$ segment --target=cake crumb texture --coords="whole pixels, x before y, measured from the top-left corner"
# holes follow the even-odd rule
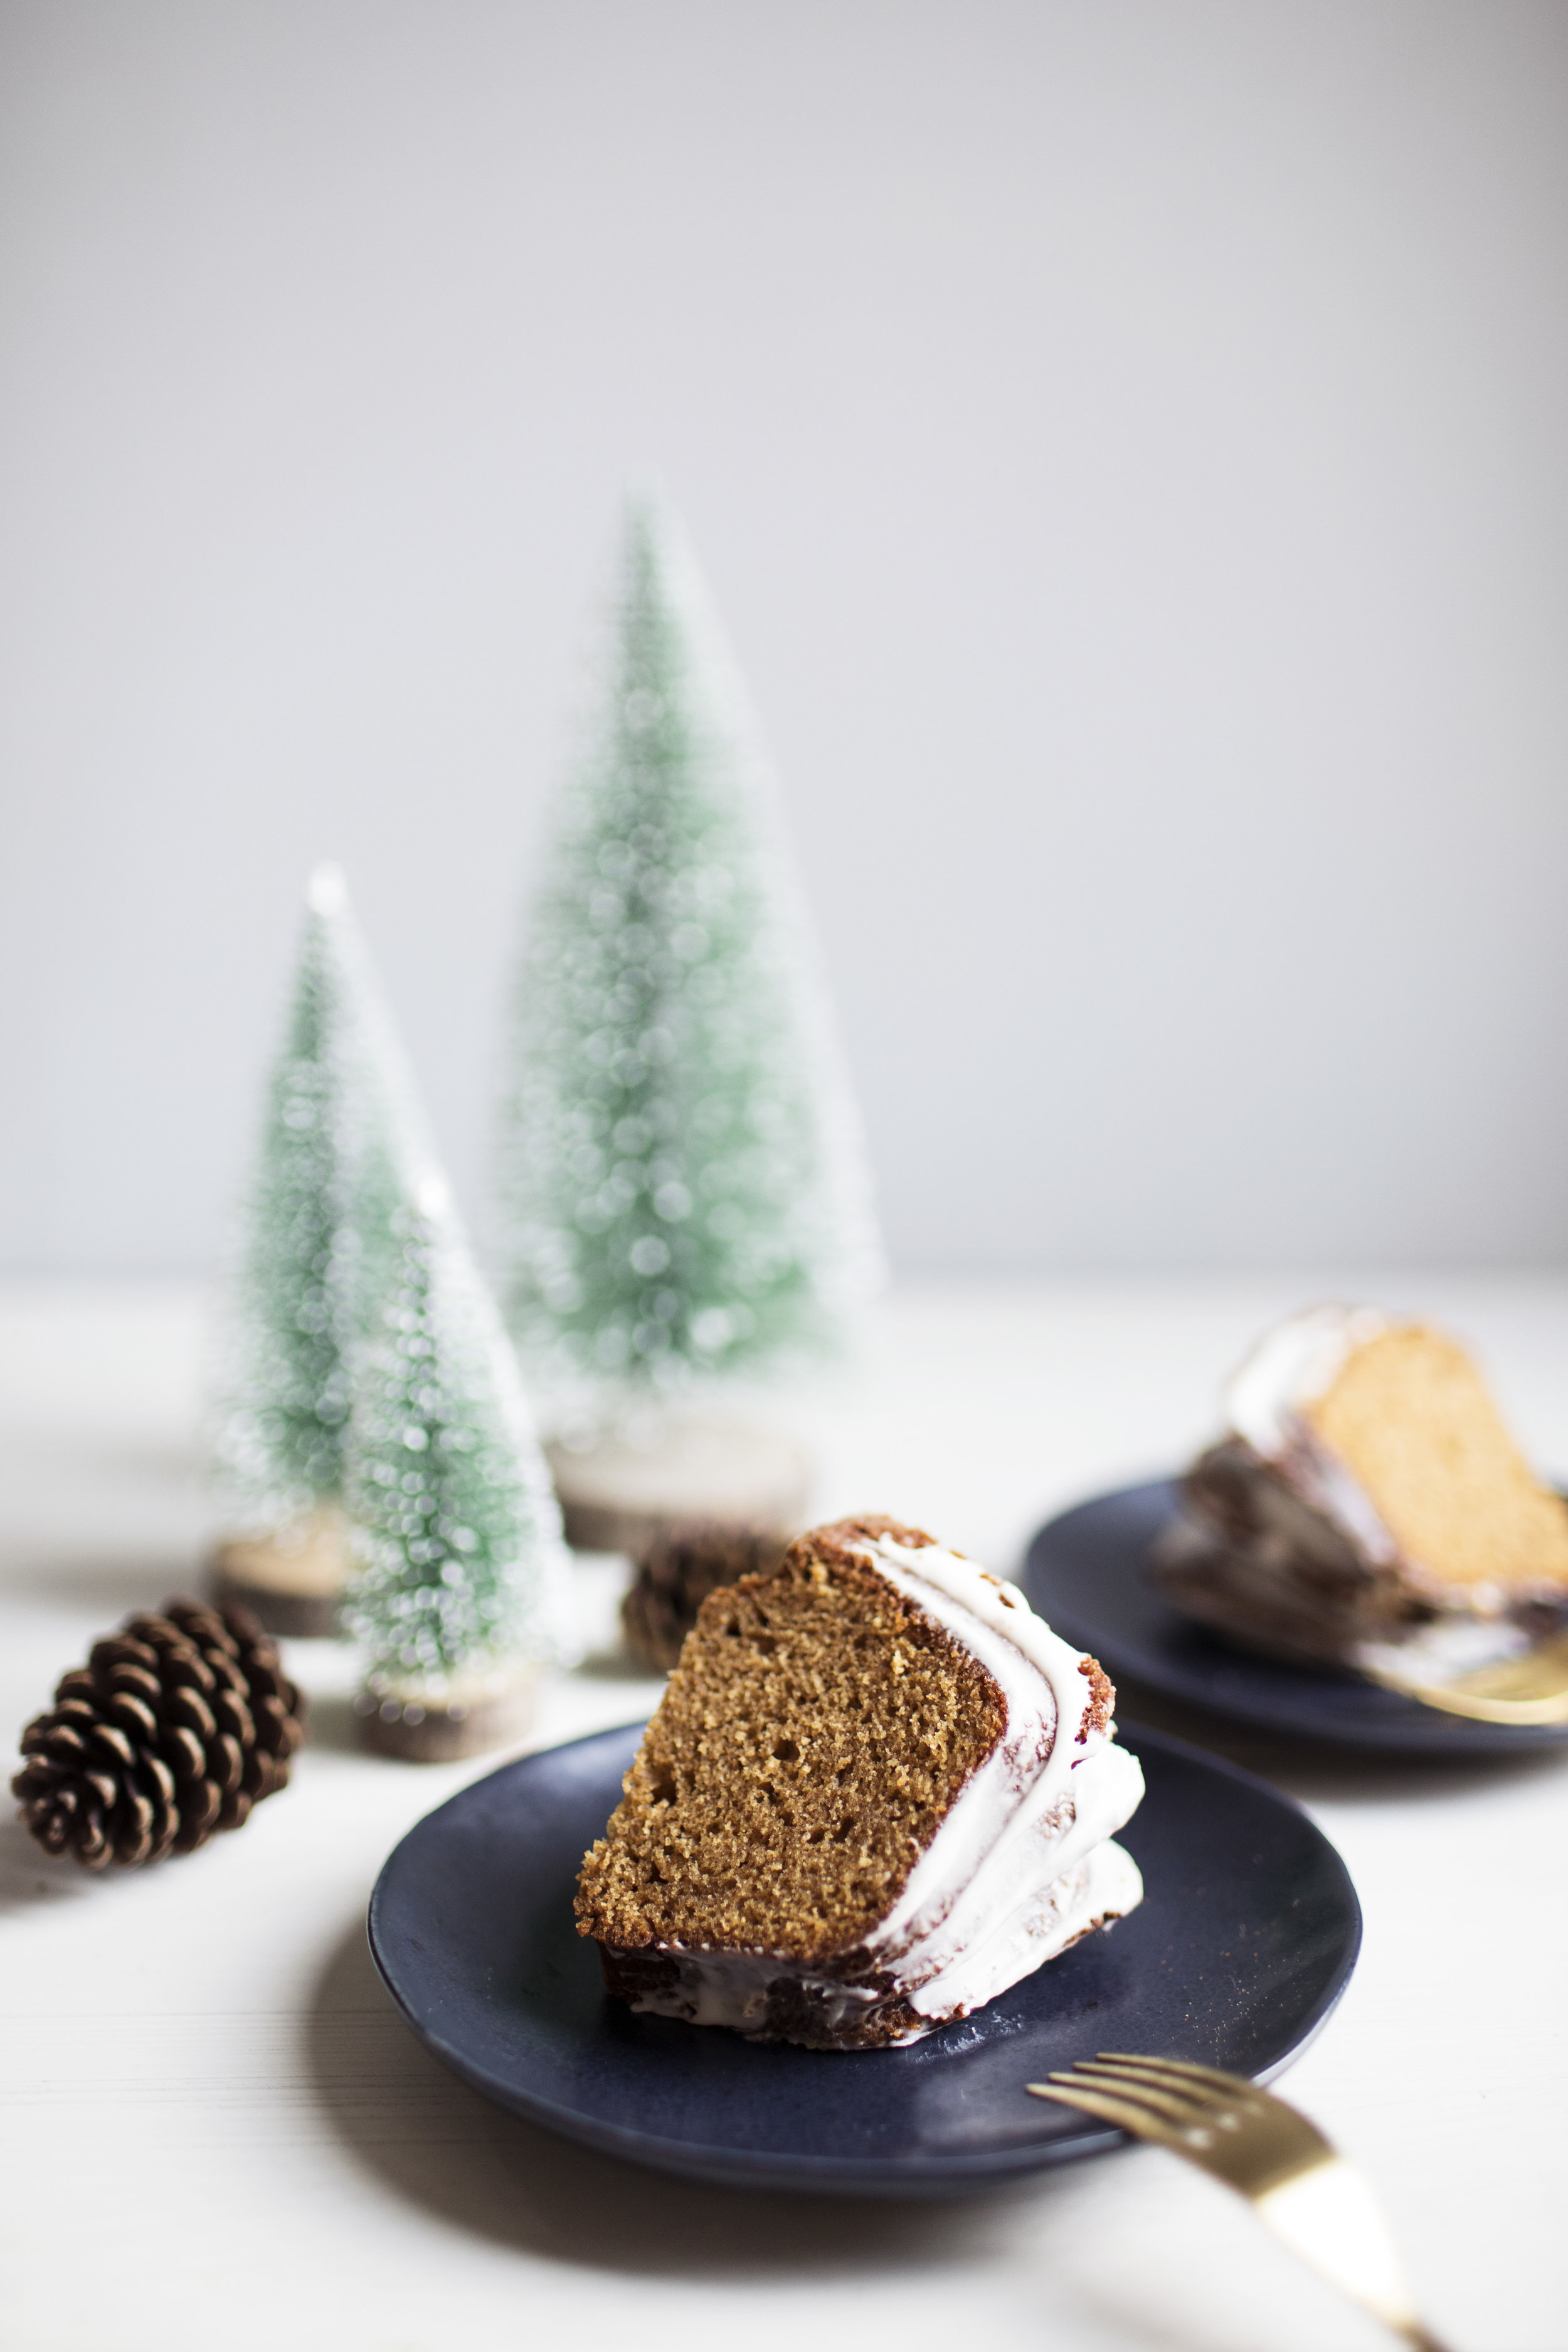
[[[848,1950],[887,1913],[968,1776],[990,1754],[1006,1726],[1004,1694],[981,1664],[851,1548],[879,1535],[917,1549],[932,1539],[884,1517],[839,1521],[798,1538],[772,1575],[747,1577],[708,1596],[625,1785],[623,1801],[583,1864],[576,1906],[580,1932],[626,1951],[659,1944],[768,1951],[805,1962]]]
[[[1114,1711],[1116,1695],[1114,1686],[1096,1659],[1086,1655],[1079,1663],[1079,1671],[1089,1682],[1089,1693],[1082,1722],[1077,1735],[1078,1744],[1086,1745],[1091,1732],[1105,1733],[1109,1731]]]
[[[1308,1408],[1308,1417],[1321,1440],[1347,1465],[1403,1552],[1436,1584],[1456,1590],[1493,1584],[1504,1594],[1568,1589],[1568,1506],[1539,1483],[1511,1438],[1478,1370],[1459,1345],[1427,1326],[1409,1325],[1387,1329],[1355,1349],[1326,1393]]]

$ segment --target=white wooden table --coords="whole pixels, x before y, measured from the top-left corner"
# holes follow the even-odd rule
[[[331,1644],[293,1645],[292,1665],[314,1695],[315,1736],[289,1792],[191,1861],[105,1880],[44,1860],[14,1823],[0,1830],[0,2002],[5,2014],[0,2345],[17,2352],[322,2352],[350,2343],[392,2352],[616,2344],[647,2351],[984,2345],[986,2352],[1362,2352],[1384,2341],[1260,2234],[1241,2205],[1156,2151],[1129,2152],[971,2201],[900,2206],[707,2190],[659,2179],[555,2140],[491,2109],[425,2055],[383,1995],[364,1952],[363,1907],[380,1862],[406,1826],[489,1764],[424,1769],[362,1759],[349,1744],[350,1659]],[[1302,1799],[1347,1859],[1366,1911],[1363,1958],[1342,2008],[1285,2086],[1373,2174],[1430,2316],[1463,2352],[1551,2352],[1568,2344],[1563,1977],[1568,1953],[1568,1758],[1468,1768],[1309,1762],[1238,1738],[1228,1749]],[[821,1508],[881,1507],[926,1525],[997,1569],[1014,1569],[1031,1527],[1073,1498],[1177,1462],[1208,1430],[1216,1378],[1267,1317],[1339,1286],[1322,1276],[1282,1282],[905,1287],[880,1310],[861,1362],[797,1409],[821,1447]],[[188,1290],[37,1288],[0,1295],[0,1570],[5,1578],[0,1714],[18,1729],[98,1631],[191,1583],[207,1524],[195,1441],[201,1304]],[[1412,1278],[1360,1289],[1443,1313],[1478,1341],[1537,1458],[1568,1467],[1568,1280]],[[634,1717],[658,1696],[652,1685],[589,1669],[551,1685],[536,1744]],[[608,1627],[615,1571],[586,1568],[584,1605]]]

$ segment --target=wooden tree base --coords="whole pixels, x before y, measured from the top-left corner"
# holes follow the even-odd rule
[[[354,1702],[360,1742],[374,1753],[414,1762],[446,1762],[477,1755],[516,1742],[525,1735],[534,1717],[537,1675],[531,1668],[500,1685],[477,1686],[469,1697],[381,1697],[365,1691]]]
[[[814,1465],[803,1446],[779,1433],[713,1417],[671,1414],[659,1423],[646,1444],[616,1433],[604,1433],[584,1449],[558,1441],[545,1446],[570,1544],[580,1549],[637,1553],[677,1526],[700,1520],[794,1535],[806,1521]]]
[[[209,1565],[208,1585],[217,1606],[241,1605],[250,1611],[268,1633],[300,1638],[328,1638],[337,1633],[339,1606],[352,1570],[347,1523],[341,1511],[327,1509],[316,1513],[290,1534],[267,1538],[229,1539],[217,1548]]]

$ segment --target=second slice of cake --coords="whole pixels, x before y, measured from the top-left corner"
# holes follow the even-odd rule
[[[1154,1582],[1184,1612],[1243,1645],[1289,1662],[1371,1664],[1401,1647],[1436,1674],[1481,1663],[1501,1636],[1521,1643],[1556,1622],[1568,1602],[1568,1506],[1533,1473],[1508,1430],[1476,1364],[1456,1341],[1426,1323],[1394,1323],[1373,1309],[1328,1305],[1291,1317],[1265,1336],[1226,1388],[1226,1434],[1194,1464],[1183,1484],[1183,1513],[1150,1559]]]
[[[1112,1840],[1143,1794],[1138,1762],[1114,1743],[1113,1691],[1098,1665],[1053,1634],[1019,1592],[916,1531],[882,1517],[839,1521],[797,1540],[772,1576],[746,1578],[706,1601],[605,1832],[584,1861],[577,1906],[580,1931],[600,1942],[608,1987],[637,2010],[828,2050],[908,2042],[983,2005],[1081,1937],[1132,1909],[1143,1891],[1135,1864]]]

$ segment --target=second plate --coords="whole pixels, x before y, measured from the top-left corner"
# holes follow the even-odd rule
[[[1176,1485],[1161,1479],[1094,1498],[1048,1523],[1032,1540],[1022,1581],[1034,1608],[1073,1644],[1096,1655],[1110,1677],[1260,1728],[1339,1746],[1444,1758],[1513,1753],[1568,1741],[1568,1726],[1497,1726],[1448,1715],[1351,1674],[1290,1666],[1235,1651],[1176,1612],[1158,1593],[1146,1572],[1150,1548],[1176,1512]]]

